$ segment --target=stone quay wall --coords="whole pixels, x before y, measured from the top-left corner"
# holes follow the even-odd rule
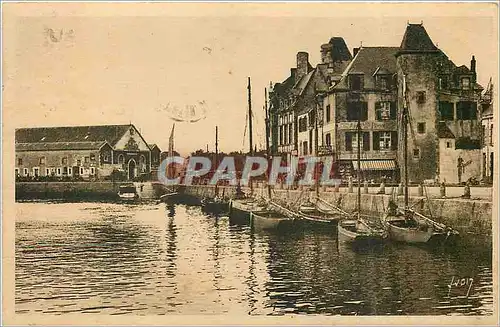
[[[416,211],[427,215],[436,221],[447,225],[459,231],[461,235],[471,236],[476,235],[479,242],[487,242],[491,246],[492,238],[493,205],[491,201],[479,199],[445,198],[430,198],[415,196],[410,196],[410,204],[418,203],[415,207]],[[372,194],[361,193],[361,212],[367,215],[380,216],[385,210],[392,195],[388,194]],[[355,187],[352,194],[343,189],[336,193],[334,190],[320,191],[319,196],[326,201],[332,204],[337,204],[346,211],[354,211],[356,207],[357,191]],[[315,195],[315,191],[301,190],[272,189],[273,199],[293,205],[299,203],[300,199],[305,199]],[[214,197],[216,187],[203,185],[185,186],[184,193],[198,197]],[[218,194],[230,198],[235,194],[235,187],[219,186]],[[257,187],[253,189],[255,195],[267,198],[267,188]],[[404,196],[397,196],[397,203],[404,204]],[[250,191],[247,187],[243,189],[246,193]]]

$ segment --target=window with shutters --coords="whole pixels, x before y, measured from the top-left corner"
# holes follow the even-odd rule
[[[459,101],[461,102],[457,102],[457,119],[460,120],[473,120],[477,119],[477,103],[472,101]]]
[[[416,148],[414,149],[413,150],[413,158],[416,159],[420,158],[420,149]]]
[[[352,133],[348,132],[346,132],[345,135],[345,147],[346,151],[351,151],[353,150],[352,145]]]
[[[396,103],[394,102],[384,101],[386,102],[376,102],[375,107],[376,120],[379,121],[392,120],[396,119]]]
[[[470,78],[466,77],[465,77],[461,79],[461,86],[463,90],[467,90],[470,89]]]
[[[348,102],[347,109],[347,121],[357,121],[358,119],[358,115],[360,115],[360,121],[366,121],[368,118],[368,107],[367,102],[359,102],[355,101],[357,102]]]
[[[345,136],[346,144],[346,151],[357,151],[358,147],[358,133],[356,132],[346,132]],[[364,151],[369,151],[370,149],[370,136],[369,132],[362,132],[360,142],[361,149]]]
[[[325,138],[326,146],[329,146],[327,147],[331,146],[331,135],[330,133],[326,133]]]
[[[390,150],[391,148],[391,133],[389,132],[381,132],[379,136],[380,151],[381,150]]]
[[[490,144],[492,147],[494,142],[493,135],[493,129],[494,125],[492,123],[490,126],[490,138],[489,136],[490,140]]]
[[[380,132],[373,132],[373,150],[387,151],[390,150],[397,150],[397,132],[393,131],[384,131]]]
[[[326,121],[327,123],[330,122],[331,118],[331,109],[330,105],[327,105],[326,108]]]
[[[349,86],[351,90],[362,90],[363,88],[363,75],[359,75],[355,74],[357,75],[350,75],[349,78]]]
[[[454,112],[453,103],[445,101],[440,101],[439,104],[439,108],[441,119],[441,120],[446,121],[450,121],[454,120]]]

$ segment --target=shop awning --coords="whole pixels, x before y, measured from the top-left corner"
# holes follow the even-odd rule
[[[369,170],[386,171],[395,170],[396,168],[396,164],[394,160],[361,160],[360,162],[361,170]],[[353,163],[354,170],[358,170],[357,166],[357,161],[353,159],[352,163]]]

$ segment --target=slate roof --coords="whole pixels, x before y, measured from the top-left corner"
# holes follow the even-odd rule
[[[363,73],[366,75],[373,75],[377,70],[383,70],[392,73],[396,73],[396,58],[395,56],[399,49],[398,47],[361,47],[348,68],[348,73]]]
[[[408,24],[400,46],[401,52],[410,51],[410,52],[417,51],[438,51],[438,48],[434,44],[422,24]]]
[[[439,122],[438,126],[437,127],[437,134],[438,138],[444,138],[455,139],[455,135],[453,133],[446,124],[445,122]]]
[[[302,94],[305,89],[309,83],[309,82],[316,71],[315,69],[303,76],[293,88],[295,90],[296,90],[299,95]]]
[[[53,143],[60,142],[64,144],[69,143],[82,144],[99,143],[108,142],[112,147],[119,140],[132,125],[129,124],[125,125],[112,125],[90,126],[55,127],[27,128],[16,129],[15,136],[15,143]]]
[[[69,150],[98,150],[108,142],[104,141],[102,142],[48,142],[26,143],[16,143],[15,147],[17,151],[46,151]]]
[[[460,66],[455,68],[454,73],[457,74],[470,74],[472,73],[468,67],[464,65],[462,65]]]

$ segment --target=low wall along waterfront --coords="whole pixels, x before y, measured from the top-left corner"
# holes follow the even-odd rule
[[[29,182],[17,182],[15,196],[16,200],[30,200],[34,199],[49,200],[117,200],[119,187],[124,183],[116,182]],[[153,193],[153,195],[148,194],[148,198],[158,198],[164,191],[164,185],[157,183],[134,183],[140,196],[140,187],[136,186],[143,184],[144,185],[148,184],[150,191],[147,193]]]

